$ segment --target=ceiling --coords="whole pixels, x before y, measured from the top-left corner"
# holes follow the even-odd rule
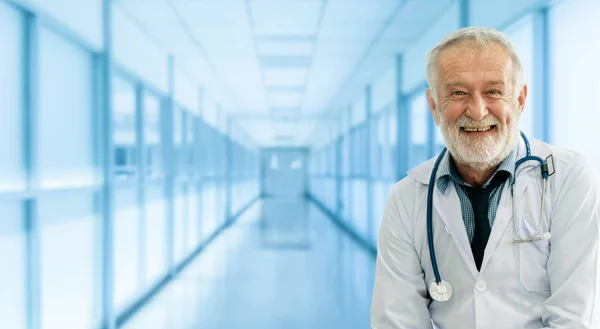
[[[118,0],[119,4],[156,42],[175,57],[200,84],[213,84],[217,81],[221,92],[230,101],[222,106],[260,146],[298,146],[312,144],[317,123],[346,107],[366,86],[392,65],[394,56],[411,45],[443,11],[452,0],[412,1],[390,0]]]

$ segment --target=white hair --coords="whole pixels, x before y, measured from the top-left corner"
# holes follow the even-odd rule
[[[440,41],[437,46],[432,49],[428,54],[427,69],[427,80],[431,94],[437,104],[438,98],[436,86],[438,77],[437,74],[437,62],[440,54],[446,49],[454,45],[474,45],[480,49],[484,49],[491,44],[498,44],[505,48],[508,52],[512,61],[514,71],[512,81],[515,91],[521,88],[524,84],[524,76],[522,64],[516,51],[508,37],[494,29],[481,27],[466,27],[453,32]]]

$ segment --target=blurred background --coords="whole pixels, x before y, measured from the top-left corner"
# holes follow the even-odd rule
[[[520,128],[530,136],[577,151],[600,164],[597,100],[594,95],[600,90],[600,1],[479,0],[0,0],[0,329],[177,329],[368,328],[377,236],[385,200],[392,187],[411,167],[436,155],[444,143],[428,111],[425,96],[426,53],[449,32],[464,26],[489,26],[504,32],[513,40],[524,64],[529,93]]]

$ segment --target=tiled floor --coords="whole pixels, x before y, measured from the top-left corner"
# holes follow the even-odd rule
[[[256,204],[231,227],[220,236],[183,272],[146,306],[122,327],[128,329],[306,329],[369,329],[369,312],[374,270],[374,259],[334,226],[317,208],[303,200],[295,199],[267,199]]]

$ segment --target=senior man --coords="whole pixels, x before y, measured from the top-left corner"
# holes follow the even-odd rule
[[[395,186],[387,201],[379,235],[375,282],[371,313],[372,329],[419,329],[435,327],[442,329],[499,328],[538,329],[542,328],[583,329],[600,328],[600,310],[598,266],[599,246],[600,186],[594,170],[583,157],[574,152],[538,141],[519,133],[519,122],[527,96],[522,65],[509,39],[497,31],[486,28],[465,28],[449,34],[429,53],[427,69],[428,88],[427,97],[431,113],[442,132],[447,148],[436,157],[419,165]]]

